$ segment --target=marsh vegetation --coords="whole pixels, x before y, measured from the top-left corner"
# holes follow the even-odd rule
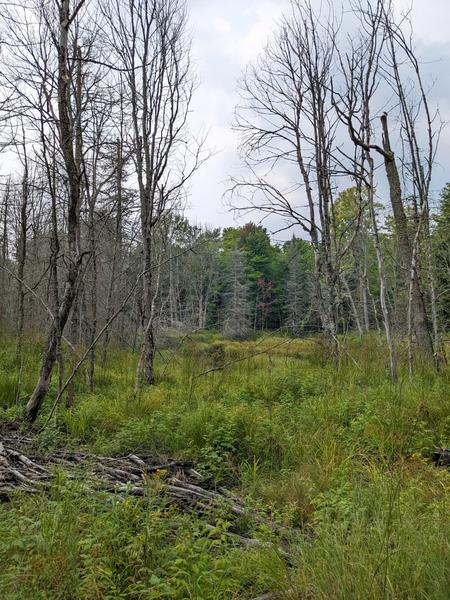
[[[75,448],[101,455],[152,454],[190,458],[213,490],[222,487],[245,499],[249,514],[238,518],[223,508],[185,511],[169,504],[156,482],[166,474],[155,475],[144,497],[100,493],[93,496],[85,492],[90,468],[80,468],[77,479],[67,479],[63,471],[57,471],[49,494],[15,493],[9,503],[0,504],[0,587],[4,598],[186,598],[207,599],[252,598],[271,591],[281,598],[350,599],[447,599],[450,526],[450,474],[430,461],[430,450],[449,443],[449,371],[418,367],[413,380],[405,370],[394,384],[386,373],[386,353],[382,341],[375,335],[364,340],[346,339],[344,356],[338,368],[329,358],[323,339],[299,340],[272,336],[247,342],[228,342],[211,333],[186,340],[167,370],[164,365],[173,352],[165,349],[157,359],[157,385],[131,394],[137,356],[126,350],[114,348],[108,366],[99,370],[96,393],[89,392],[82,377],[77,381],[77,404],[71,408],[60,407],[55,419],[26,448],[37,457]],[[1,382],[2,422],[15,420],[32,385],[39,347],[28,344],[21,375],[9,358],[12,341],[3,340]],[[260,548],[240,547],[227,532],[268,542]],[[279,530],[253,520],[260,510]],[[20,379],[19,403],[10,403]],[[230,362],[226,369],[202,373]],[[290,562],[277,548],[290,554]]]

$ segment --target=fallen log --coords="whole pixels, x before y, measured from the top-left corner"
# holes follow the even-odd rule
[[[176,459],[164,459],[159,456],[138,456],[133,454],[123,457],[104,457],[78,451],[57,451],[46,457],[28,456],[24,449],[31,440],[27,439],[25,445],[22,438],[11,436],[3,439],[0,431],[0,501],[9,501],[16,491],[33,494],[44,493],[50,489],[54,479],[55,468],[63,469],[66,477],[72,480],[79,477],[79,466],[85,467],[86,478],[83,477],[83,492],[90,495],[100,492],[115,494],[120,498],[130,495],[141,497],[145,495],[147,489],[153,489],[165,496],[168,505],[174,504],[184,510],[194,510],[198,513],[211,516],[211,511],[225,509],[232,515],[239,517],[246,516],[254,522],[263,524],[271,529],[287,548],[292,530],[277,525],[261,510],[250,509],[243,498],[224,488],[210,489],[207,478],[194,469],[191,461]],[[222,533],[234,544],[251,549],[273,547],[271,543],[243,536],[230,530]],[[288,564],[292,566],[292,555],[278,544],[274,546],[277,552]],[[273,594],[262,595],[259,600],[268,600],[276,597]],[[216,529],[210,525],[206,525],[206,529]]]
[[[154,483],[160,493],[166,496],[168,501],[184,507],[192,507],[207,512],[216,508],[225,509],[232,515],[239,517],[244,516],[269,527],[276,533],[282,533],[285,529],[276,524],[262,511],[249,508],[244,499],[224,488],[210,489],[206,480],[193,466],[192,461],[177,459],[165,459],[160,456],[148,455],[138,456],[134,454],[120,457],[111,457],[99,456],[79,451],[57,451],[47,457],[27,456],[23,447],[30,446],[31,438],[27,438],[24,445],[23,438],[10,434],[4,438],[0,431],[0,499],[7,500],[17,490],[28,493],[44,492],[49,489],[53,481],[55,468],[62,468],[69,479],[76,479],[77,473],[74,469],[80,465],[85,466],[88,479],[84,488],[87,494],[97,491],[143,496],[147,487]]]

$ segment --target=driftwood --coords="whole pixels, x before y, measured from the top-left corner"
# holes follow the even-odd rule
[[[254,522],[266,525],[282,538],[287,537],[293,531],[277,525],[262,511],[249,508],[243,498],[225,488],[213,489],[189,460],[169,459],[158,456],[129,454],[125,457],[111,457],[99,456],[79,451],[57,451],[46,457],[31,456],[23,449],[32,447],[33,438],[19,437],[14,431],[3,434],[0,430],[0,500],[7,501],[15,491],[30,493],[47,492],[50,488],[55,478],[55,469],[62,469],[68,479],[78,478],[82,484],[85,494],[100,491],[122,495],[126,494],[138,496],[143,496],[149,489],[166,497],[168,503],[178,505],[181,509],[192,510],[205,514],[216,508],[225,509],[234,517],[247,516]],[[226,532],[230,540],[242,546],[253,548],[263,547],[267,544],[257,540]],[[291,555],[281,547],[277,550],[282,557],[290,563]],[[78,475],[76,470],[83,466],[83,478]]]
[[[87,475],[85,483],[87,491],[100,490],[142,496],[148,486],[156,487],[171,500],[189,503],[195,501],[222,502],[234,509],[234,501],[230,497],[202,486],[203,478],[194,468],[191,460],[163,459],[158,456],[148,455],[138,456],[131,454],[125,457],[107,457],[94,455],[78,451],[58,451],[47,457],[29,457],[23,449],[24,444],[32,442],[31,438],[20,438],[15,435],[4,436],[0,432],[0,497],[7,500],[14,489],[32,493],[48,490],[53,482],[55,468],[62,469],[68,478],[74,478],[76,466],[83,466]],[[240,503],[239,511],[243,510]]]
[[[49,457],[29,457],[22,448],[32,443],[32,438],[19,437],[15,434],[3,435],[0,431],[0,501],[9,501],[13,493],[19,490],[26,493],[42,493],[49,490],[54,479],[56,468],[63,469],[66,477],[70,479],[76,479],[76,467],[83,466],[87,475],[83,480],[83,488],[86,493],[92,493],[96,491],[143,496],[148,488],[152,486],[167,498],[168,503],[175,504],[181,508],[209,512],[216,507],[225,508],[234,516],[248,515],[254,522],[263,523],[279,534],[290,531],[275,524],[261,511],[250,510],[246,505],[245,500],[236,494],[225,488],[210,489],[201,474],[195,470],[191,461],[175,459],[163,459],[158,456],[129,454],[125,457],[103,457],[77,451],[56,451]],[[232,544],[251,549],[274,547],[269,543],[228,531],[216,533],[226,536]],[[293,562],[291,554],[279,545],[275,550],[290,566]],[[275,600],[278,596],[272,593],[266,593],[252,600]],[[215,531],[216,527],[206,523],[206,529]]]

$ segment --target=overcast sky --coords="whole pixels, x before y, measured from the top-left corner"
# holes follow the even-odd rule
[[[234,108],[237,102],[236,83],[245,66],[256,58],[263,48],[282,13],[289,6],[289,0],[187,0],[190,23],[194,38],[193,53],[196,70],[200,80],[193,107],[192,124],[194,130],[205,129],[209,131],[208,146],[217,150],[217,154],[204,165],[191,184],[188,217],[197,223],[224,226],[236,224],[235,217],[223,206],[222,195],[227,186],[227,179],[239,166],[236,145],[236,137],[231,130]],[[427,62],[427,76],[437,78],[432,93],[434,100],[438,102],[443,118],[450,122],[450,0],[415,0],[413,7],[413,20],[415,35],[420,54]],[[450,125],[444,132],[433,186],[435,194],[450,177]],[[410,0],[397,0],[396,5],[400,10],[411,6]]]

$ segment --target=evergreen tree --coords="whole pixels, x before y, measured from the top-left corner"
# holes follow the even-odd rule
[[[222,331],[225,336],[231,338],[243,338],[248,334],[251,326],[251,307],[249,299],[250,285],[247,271],[246,258],[244,253],[236,247],[227,253],[226,261],[227,263],[224,274],[223,290],[222,297]]]
[[[441,194],[440,203],[440,210],[436,220],[436,226],[433,235],[433,240],[437,286],[437,306],[443,331],[450,331],[450,183],[447,183]]]
[[[285,293],[286,311],[286,319],[285,324],[290,327],[295,333],[312,322],[311,307],[311,303],[313,292],[312,259],[313,261],[312,252],[309,244],[303,240],[294,238],[285,245],[287,261],[286,294]]]
[[[277,274],[277,247],[272,245],[266,229],[253,223],[247,223],[246,225],[236,228],[228,228],[224,230],[223,238],[224,252],[237,247],[245,254],[248,279],[250,284],[249,293],[249,299],[251,307],[251,320],[254,329],[261,329],[279,326],[278,310],[277,286],[275,281]]]

